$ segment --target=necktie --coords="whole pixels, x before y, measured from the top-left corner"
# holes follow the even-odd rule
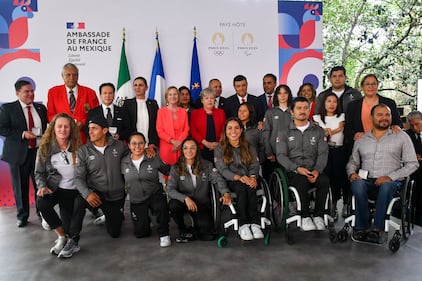
[[[107,122],[109,127],[111,127],[113,122],[113,118],[112,116],[110,107],[107,107],[107,112],[106,116]]]
[[[31,106],[29,105],[27,106],[28,114],[28,131],[32,131],[32,129],[34,126],[34,122],[33,117],[31,111]],[[29,145],[31,148],[35,148],[36,146],[36,139],[30,139],[29,141]]]
[[[272,96],[270,95],[268,95],[268,108],[272,108],[273,106],[272,100]]]
[[[241,102],[244,103],[246,102],[245,98],[241,98]]]
[[[74,91],[72,90],[70,90],[69,93],[69,103],[71,112],[73,113],[75,108],[76,100],[74,95]]]

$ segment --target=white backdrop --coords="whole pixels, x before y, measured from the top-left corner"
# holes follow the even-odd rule
[[[209,78],[219,78],[223,84],[223,95],[227,96],[233,93],[232,80],[235,75],[242,74],[248,78],[250,93],[257,95],[262,93],[262,76],[269,72],[278,75],[278,57],[277,0],[271,0],[134,0],[75,0],[69,1],[56,0],[52,1],[38,1],[38,11],[34,13],[34,17],[28,20],[29,32],[28,39],[21,48],[40,49],[41,61],[18,59],[10,62],[0,69],[0,102],[16,100],[13,85],[17,78],[24,76],[31,77],[36,83],[36,100],[46,102],[47,92],[50,87],[62,83],[60,74],[63,65],[71,60],[79,66],[80,72],[79,82],[98,91],[98,86],[104,82],[117,83],[118,71],[122,38],[122,28],[126,27],[126,51],[131,77],[144,76],[149,82],[155,51],[155,31],[158,30],[164,68],[167,86],[173,85],[180,86],[189,84],[191,59],[193,40],[193,26],[197,27],[199,61],[203,87],[207,85]],[[111,51],[84,51],[79,48],[91,48],[96,45],[79,44],[79,39],[87,39],[87,37],[71,37],[68,32],[109,32],[109,37],[102,47]],[[74,23],[75,29],[67,29],[67,23]],[[69,44],[68,39],[77,39],[76,44]],[[84,23],[85,29],[77,29],[79,23]]]

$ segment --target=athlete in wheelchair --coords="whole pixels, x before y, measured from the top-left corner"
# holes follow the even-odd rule
[[[293,118],[287,130],[281,132],[277,140],[277,161],[282,165],[286,172],[289,188],[293,193],[296,198],[299,214],[287,219],[287,224],[296,221],[298,226],[304,231],[319,230],[324,230],[328,224],[328,221],[332,222],[326,211],[327,207],[327,197],[329,193],[329,179],[327,175],[322,172],[326,166],[328,155],[328,145],[325,139],[325,134],[323,129],[308,120],[310,109],[308,101],[302,97],[298,97],[292,102],[291,109],[291,113]],[[312,217],[310,211],[310,200],[309,191],[314,188],[315,194],[315,205]],[[293,242],[289,232],[288,230],[288,242]],[[288,197],[284,197],[284,203],[287,203]],[[276,171],[281,178],[280,171]]]
[[[243,125],[238,118],[232,117],[226,121],[222,138],[214,153],[215,166],[219,172],[228,183],[228,187],[236,195],[236,207],[232,206],[230,207],[232,214],[237,216],[231,221],[234,225],[236,231],[238,223],[238,234],[242,240],[264,239],[263,227],[265,229],[265,222],[261,224],[261,212],[259,206],[259,201],[261,197],[256,189],[260,186],[259,171],[260,167],[255,149],[245,140]],[[263,205],[268,205],[265,201]],[[268,219],[267,224],[271,224]]]
[[[404,207],[408,193],[406,189],[401,199],[393,199],[403,188],[407,189],[408,184],[403,182],[405,178],[410,176],[419,166],[411,140],[405,132],[398,130],[394,133],[391,127],[391,109],[385,104],[378,104],[371,109],[371,118],[373,129],[364,134],[362,138],[356,140],[347,168],[348,176],[351,182],[351,188],[354,198],[353,202],[355,215],[344,221],[354,227],[352,236],[352,240],[382,244],[387,241],[384,231],[388,233],[389,217],[394,202],[400,200]],[[371,226],[370,211],[368,205],[368,194],[375,194],[375,211],[373,217],[373,223]],[[347,237],[342,230],[339,234],[339,240],[343,241]],[[406,208],[401,208],[402,216],[406,215]],[[396,245],[390,246],[393,251],[398,249]]]
[[[197,142],[191,138],[187,138],[182,142],[181,147],[182,152],[176,164],[171,167],[169,180],[167,184],[167,194],[170,199],[169,206],[171,216],[178,226],[179,232],[179,236],[175,241],[179,243],[185,243],[197,238],[200,240],[213,240],[216,235],[214,221],[212,215],[214,211],[212,207],[215,203],[210,199],[215,199],[225,205],[231,205],[231,198],[225,181],[209,161],[201,159]],[[192,219],[193,226],[190,228],[185,225],[185,214],[189,214]],[[214,194],[215,198],[210,196],[211,192]],[[211,185],[214,185],[211,191]]]

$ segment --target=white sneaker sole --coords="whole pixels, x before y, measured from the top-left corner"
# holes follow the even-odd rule
[[[74,247],[72,251],[70,252],[65,252],[61,251],[58,255],[58,258],[68,258],[72,257],[74,253],[76,253],[80,251],[80,247],[79,245],[75,247]]]

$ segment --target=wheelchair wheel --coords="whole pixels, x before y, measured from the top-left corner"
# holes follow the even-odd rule
[[[271,235],[271,230],[268,230],[265,234],[264,241],[264,243],[267,247],[270,243]]]
[[[393,236],[389,243],[389,249],[394,253],[398,251],[401,245],[400,243],[401,235],[399,231],[396,231],[396,232]]]
[[[273,223],[277,229],[281,230],[285,229],[286,225],[286,219],[288,215],[289,210],[288,197],[289,199],[287,179],[284,172],[281,168],[276,168],[270,178],[269,186],[271,190],[272,194],[272,213]]]
[[[225,248],[228,244],[228,240],[226,236],[220,236],[217,241],[217,246],[220,248]]]
[[[266,197],[267,201],[267,205],[265,211],[265,217],[271,220],[272,216],[272,208],[273,200],[270,189],[265,179],[264,178],[260,178],[260,184],[264,192],[264,196]]]
[[[403,240],[407,240],[412,233],[414,228],[414,224],[415,210],[412,203],[413,198],[413,194],[414,180],[407,180],[404,187],[401,192],[401,227]]]
[[[214,226],[218,229],[221,224],[221,203],[219,200],[219,194],[216,187],[213,185],[212,184],[210,189],[211,197],[211,203],[213,220],[214,222]]]
[[[337,243],[338,239],[337,233],[334,227],[334,226],[333,222],[329,222],[328,224],[329,238],[330,242],[333,243]]]
[[[342,242],[343,242],[347,241],[349,237],[348,226],[344,226],[346,227],[342,227],[344,228],[340,230],[337,234],[337,241]]]

